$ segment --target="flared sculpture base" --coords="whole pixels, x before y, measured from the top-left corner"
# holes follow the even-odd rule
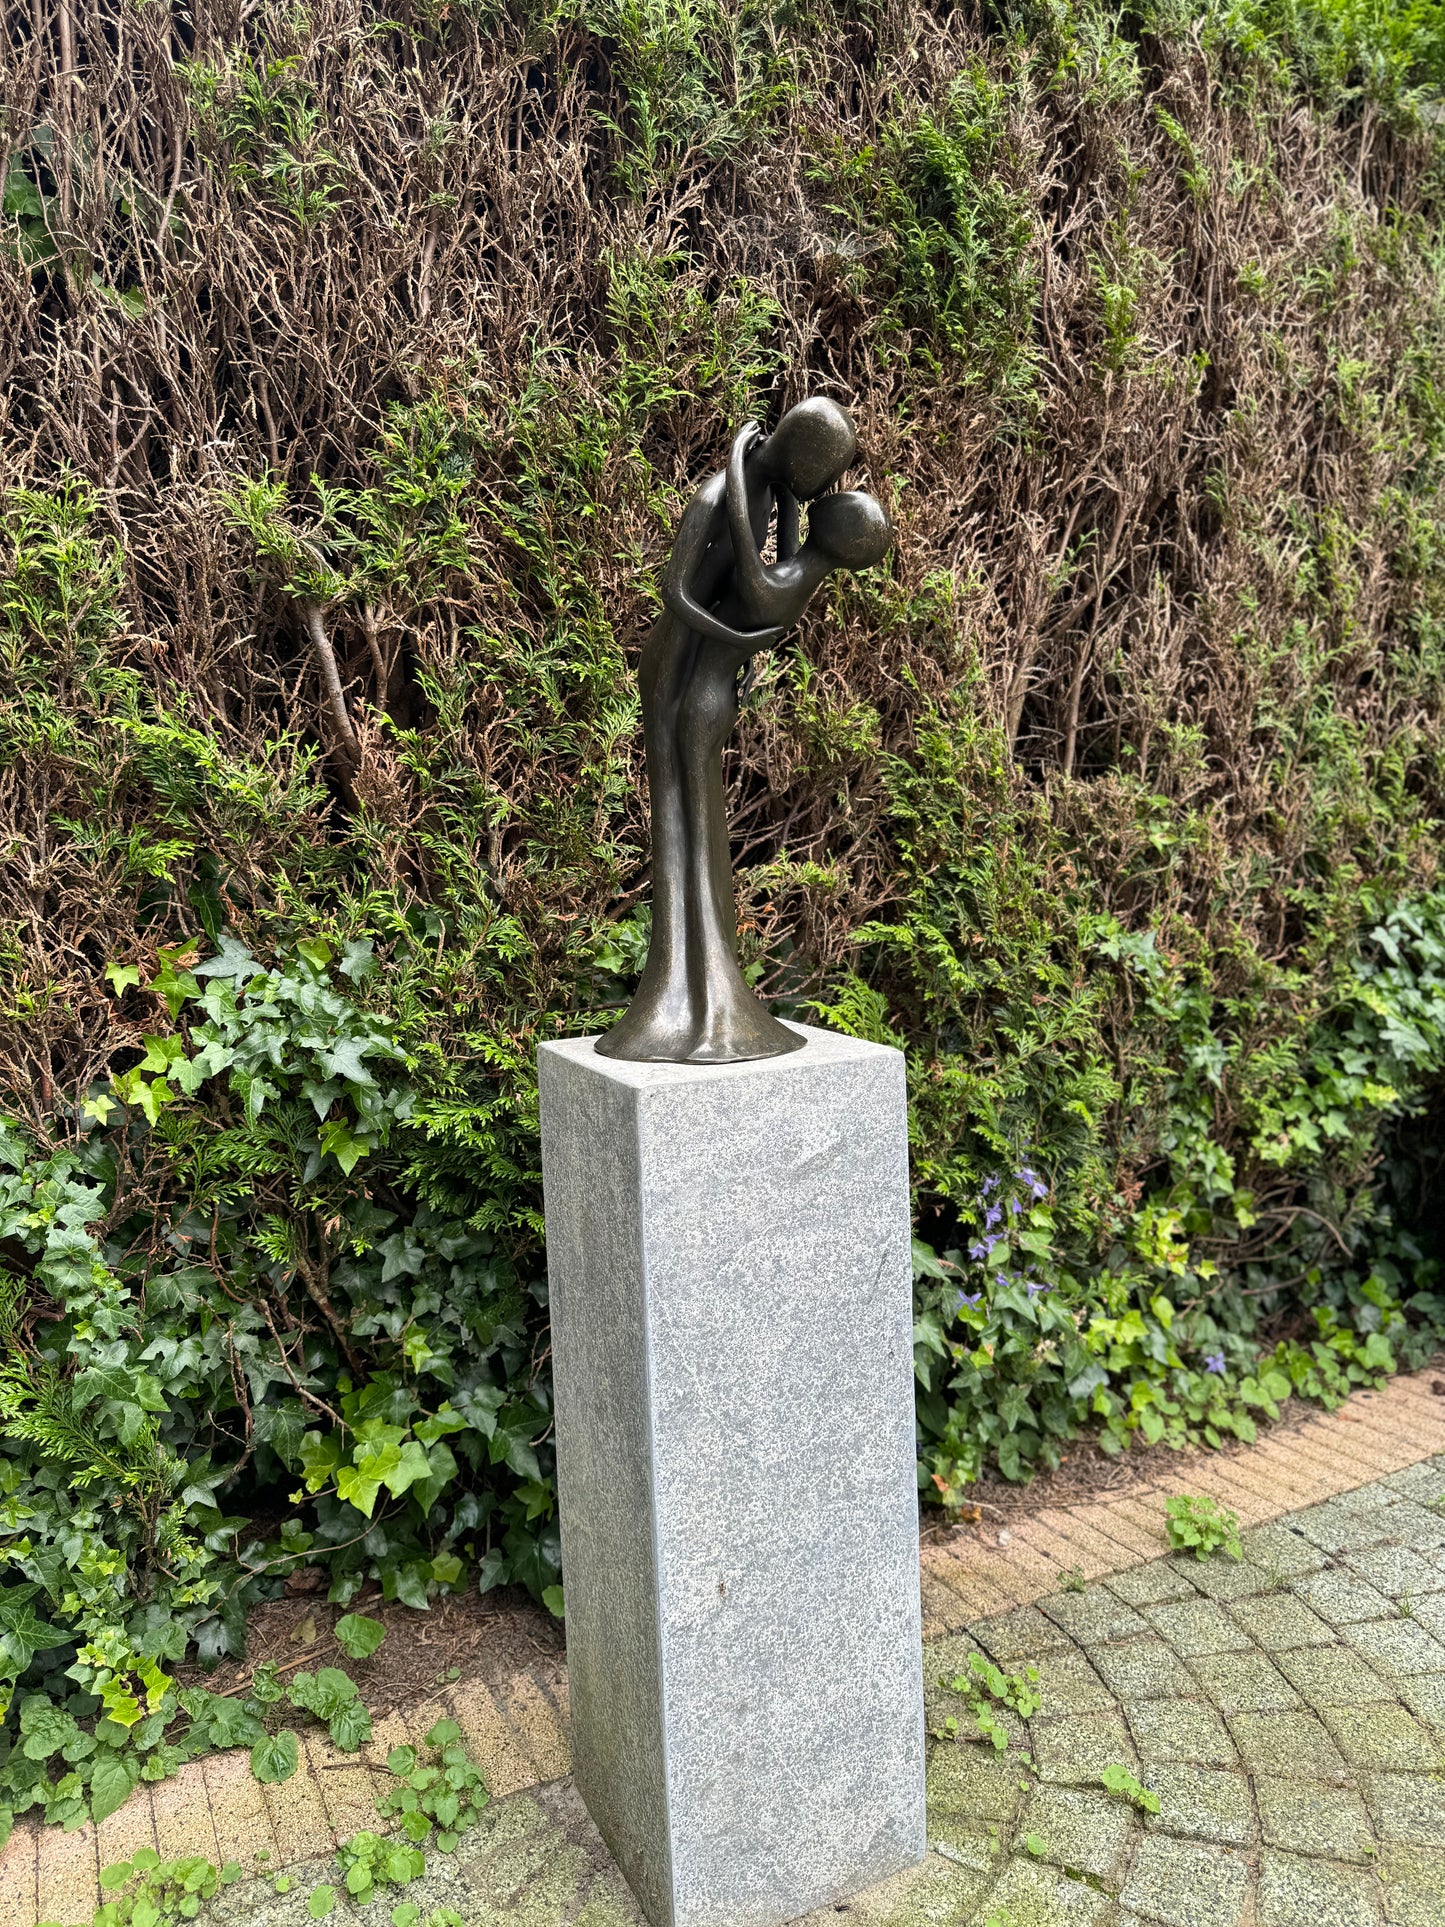
[[[690,1007],[673,1011],[663,999],[651,997],[645,978],[636,998],[616,1024],[595,1043],[596,1055],[620,1061],[720,1065],[748,1062],[787,1055],[803,1047],[803,1037],[771,1016],[746,986],[698,1013]]]

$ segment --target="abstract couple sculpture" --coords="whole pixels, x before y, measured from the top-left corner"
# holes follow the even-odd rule
[[[854,491],[826,496],[811,510],[807,543],[798,546],[799,502],[821,495],[845,470],[857,452],[852,423],[837,404],[818,398],[792,408],[771,437],[749,423],[734,440],[726,471],[713,476],[696,492],[682,519],[663,577],[664,610],[644,648],[640,672],[645,744],[651,801],[653,896],[651,941],[646,968],[631,1007],[598,1044],[599,1055],[636,1061],[726,1064],[799,1050],[802,1039],[768,1014],[743,979],[736,955],[736,921],[722,779],[722,750],[738,716],[738,673],[751,656],[781,639],[829,572],[881,562],[893,540],[887,517],[874,498]],[[767,568],[761,558],[776,503],[778,562]]]
[[[852,425],[836,403],[810,400],[789,412],[771,437],[747,427],[686,510],[664,578],[664,612],[644,648],[641,677],[652,818],[653,918],[650,956],[633,1005],[604,1037],[542,1045],[539,1068],[571,1723],[576,1783],[653,1927],[772,1927],[915,1865],[924,1854],[924,1748],[917,1556],[906,1097],[901,1053],[771,1017],[738,970],[720,753],[737,716],[738,670],[790,626],[827,572],[881,560],[892,537],[881,507],[864,494],[824,494],[854,454]],[[801,548],[797,503],[817,496]],[[777,562],[762,561],[774,509]]]

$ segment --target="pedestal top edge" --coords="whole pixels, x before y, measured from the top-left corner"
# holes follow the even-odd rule
[[[781,1076],[820,1068],[826,1065],[875,1061],[897,1060],[901,1066],[904,1054],[896,1049],[811,1026],[783,1020],[789,1028],[806,1039],[804,1048],[781,1057],[764,1058],[723,1065],[627,1061],[596,1055],[597,1036],[542,1042],[538,1048],[539,1063],[544,1056],[563,1059],[630,1088],[645,1089],[689,1084],[716,1083],[725,1080],[744,1081],[762,1074]]]

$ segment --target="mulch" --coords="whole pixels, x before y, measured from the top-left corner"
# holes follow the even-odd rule
[[[1021,1515],[1120,1497],[1137,1487],[1156,1485],[1161,1476],[1177,1477],[1186,1490],[1191,1468],[1252,1449],[1242,1441],[1230,1440],[1219,1448],[1150,1446],[1137,1436],[1131,1448],[1116,1454],[1105,1453],[1091,1438],[1072,1441],[1055,1470],[1038,1472],[1028,1484],[1009,1482],[992,1470],[968,1488],[967,1502],[952,1517],[940,1509],[924,1507],[920,1536],[925,1546],[953,1542],[962,1534],[993,1537],[1000,1525]],[[1296,1430],[1318,1412],[1318,1406],[1293,1397],[1281,1403],[1279,1419],[1260,1429],[1274,1434]]]
[[[248,1618],[246,1654],[241,1660],[225,1660],[209,1674],[195,1665],[175,1669],[181,1685],[203,1685],[219,1693],[243,1691],[257,1664],[277,1661],[283,1678],[299,1670],[340,1665],[356,1681],[366,1705],[377,1715],[423,1700],[461,1681],[479,1677],[489,1684],[502,1683],[528,1668],[548,1682],[561,1676],[566,1662],[562,1625],[518,1587],[499,1588],[483,1596],[469,1588],[440,1595],[425,1612],[383,1599],[379,1585],[371,1584],[345,1607],[325,1600],[325,1575],[317,1568],[303,1568],[289,1577],[286,1596],[257,1606]],[[343,1653],[334,1636],[335,1622],[346,1612],[362,1612],[386,1625],[387,1637],[368,1660],[352,1660]]]

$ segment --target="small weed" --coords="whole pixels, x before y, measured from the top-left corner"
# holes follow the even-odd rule
[[[299,1750],[296,1734],[287,1728],[272,1736],[263,1736],[252,1745],[250,1756],[252,1772],[257,1781],[267,1784],[277,1784],[286,1781],[296,1772],[299,1762]]]
[[[314,1676],[308,1672],[298,1672],[287,1693],[292,1706],[308,1711],[327,1724],[331,1741],[343,1751],[355,1751],[371,1737],[370,1713],[360,1700],[357,1686],[343,1670],[333,1667],[323,1667]]]
[[[1071,1593],[1083,1593],[1086,1589],[1086,1580],[1081,1566],[1076,1565],[1067,1571],[1062,1582],[1061,1590]]]
[[[953,1691],[966,1697],[978,1737],[989,1740],[997,1751],[1003,1751],[1008,1745],[1008,1732],[993,1710],[995,1704],[1013,1711],[1026,1720],[1038,1710],[1040,1697],[1036,1689],[1037,1667],[1027,1666],[1022,1675],[1007,1675],[983,1655],[976,1652],[969,1655],[965,1671],[946,1683]],[[959,1721],[954,1715],[944,1721],[944,1733],[950,1738],[959,1738]]]
[[[91,1927],[162,1927],[162,1923],[196,1918],[203,1902],[211,1900],[222,1886],[230,1885],[241,1876],[241,1864],[232,1860],[219,1867],[202,1857],[192,1856],[163,1861],[154,1849],[140,1848],[130,1860],[109,1865],[100,1872],[99,1885],[107,1897],[93,1915]]]
[[[1401,1619],[1413,1620],[1416,1616],[1416,1610],[1412,1594],[1407,1591],[1401,1597],[1398,1603],[1398,1612]]]
[[[1233,1512],[1221,1507],[1212,1498],[1177,1495],[1166,1500],[1165,1508],[1169,1541],[1172,1549],[1178,1551],[1192,1550],[1198,1560],[1203,1560],[1220,1550],[1236,1562],[1242,1558],[1238,1516]]]
[[[383,1623],[363,1614],[347,1613],[336,1622],[334,1633],[338,1643],[349,1659],[360,1661],[370,1657],[378,1648],[387,1635]]]
[[[1145,1787],[1123,1763],[1114,1762],[1105,1767],[1100,1777],[1102,1785],[1109,1793],[1127,1799],[1142,1811],[1156,1815],[1161,1808],[1158,1796]]]
[[[436,1763],[419,1763],[416,1749],[408,1744],[393,1748],[387,1757],[387,1768],[401,1783],[377,1802],[377,1811],[385,1818],[399,1818],[402,1830],[412,1842],[425,1841],[435,1823],[437,1830],[435,1844],[440,1851],[451,1852],[460,1834],[475,1824],[488,1798],[480,1773],[470,1760],[460,1740],[460,1730],[455,1722],[447,1718],[436,1723],[426,1736],[425,1744],[439,1751]]]
[[[366,1906],[386,1887],[407,1885],[425,1871],[425,1857],[417,1846],[395,1842],[370,1830],[360,1830],[337,1849],[337,1858],[342,1870],[346,1891],[355,1905]]]

